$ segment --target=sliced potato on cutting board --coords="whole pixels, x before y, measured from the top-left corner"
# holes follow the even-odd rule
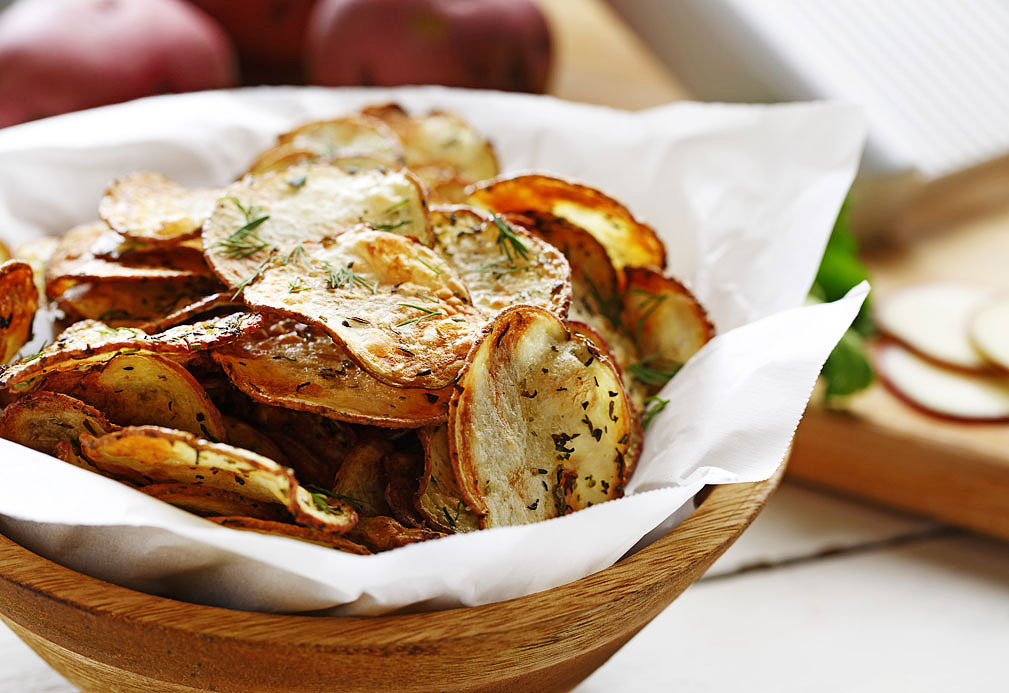
[[[981,305],[970,321],[970,338],[974,346],[991,362],[1000,368],[1009,371],[1009,295],[1003,294],[989,300]]]

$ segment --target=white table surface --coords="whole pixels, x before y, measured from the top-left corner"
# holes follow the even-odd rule
[[[576,693],[749,691],[847,693],[982,691],[1009,690],[1004,661],[1009,645],[1009,545],[796,486],[786,481],[748,531],[709,572],[581,686]],[[0,625],[0,693],[66,693],[74,690],[5,628]]]

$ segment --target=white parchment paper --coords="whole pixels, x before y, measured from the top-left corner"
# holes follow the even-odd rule
[[[18,542],[71,568],[135,589],[231,608],[276,612],[332,609],[334,613],[380,613],[400,608],[440,608],[488,603],[554,587],[608,566],[672,516],[704,485],[768,479],[781,462],[824,360],[853,319],[869,288],[861,285],[837,303],[802,307],[832,224],[855,171],[864,138],[864,119],[857,107],[827,103],[768,106],[738,106],[683,103],[632,113],[539,97],[427,87],[395,90],[267,88],[158,97],[0,130],[0,237],[11,245],[93,219],[102,191],[113,177],[137,170],[154,170],[191,185],[223,184],[237,176],[276,135],[305,121],[338,115],[368,104],[396,100],[411,110],[444,109],[459,113],[494,140],[505,172],[535,169],[579,178],[617,197],[657,230],[667,246],[670,272],[691,284],[720,332],[661,393],[671,403],[652,423],[639,466],[624,498],[544,523],[453,536],[373,556],[353,556],[306,543],[224,529],[119,484],[0,439],[0,529]]]

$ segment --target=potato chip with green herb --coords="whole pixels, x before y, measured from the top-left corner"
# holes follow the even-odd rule
[[[107,225],[127,238],[149,243],[173,245],[181,240],[198,235],[204,223],[213,210],[218,199],[224,192],[220,188],[188,189],[157,173],[139,172],[115,180],[109,187],[99,205],[99,215]]]
[[[422,428],[417,431],[424,450],[425,463],[416,498],[417,508],[431,528],[448,534],[475,531],[479,529],[479,517],[470,510],[463,498],[451,463],[446,424]]]

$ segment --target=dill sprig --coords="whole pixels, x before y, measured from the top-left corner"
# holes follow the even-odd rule
[[[642,415],[642,430],[647,429],[654,417],[666,408],[670,401],[656,396],[652,396],[645,399],[646,408]]]
[[[406,219],[390,224],[379,224],[374,226],[375,230],[388,231],[392,231],[401,227],[408,224],[412,223],[412,219]]]
[[[653,354],[631,364],[626,368],[631,375],[644,384],[652,386],[663,386],[679,371],[683,364],[672,362],[664,359],[658,354]]]
[[[288,293],[297,293],[308,290],[310,288],[304,285],[303,285],[300,276],[293,281],[289,282],[289,286]]]
[[[303,245],[296,245],[289,253],[281,263],[283,265],[287,265],[305,256],[305,251]]]
[[[493,215],[493,221],[498,230],[497,244],[510,261],[514,262],[516,254],[524,260],[528,260],[528,248],[519,237],[513,226],[501,217],[497,215]]]
[[[246,223],[225,239],[214,244],[224,248],[223,253],[232,258],[244,258],[271,246],[254,233],[256,228],[269,219],[269,215],[260,215],[259,211],[253,206],[246,208],[235,197],[228,197],[227,199],[234,203],[244,216]]]
[[[259,277],[270,262],[270,258],[267,258],[261,262],[253,273],[253,274],[238,284],[235,288],[235,290],[232,296],[232,300],[235,300],[242,291]]]
[[[345,287],[352,288],[356,285],[370,290],[373,295],[376,295],[379,284],[378,280],[370,282],[354,272],[351,265],[335,270],[329,262],[323,262],[323,267],[327,274],[327,288],[332,289],[336,289]]]
[[[343,495],[316,485],[309,484],[304,487],[308,490],[317,508],[325,512],[331,512],[332,508],[328,501],[335,500],[347,502],[359,511],[365,506],[370,506],[371,504],[361,499]]]
[[[405,320],[395,325],[397,327],[405,326],[406,325],[416,323],[428,318],[444,315],[443,311],[438,311],[410,304],[398,304],[401,306],[410,308],[422,311],[424,314],[421,316]]]
[[[646,296],[645,300],[638,307],[642,312],[635,326],[635,334],[640,342],[643,335],[644,325],[647,320],[651,315],[667,297],[667,294],[653,294],[641,289],[633,289],[631,292]]]

